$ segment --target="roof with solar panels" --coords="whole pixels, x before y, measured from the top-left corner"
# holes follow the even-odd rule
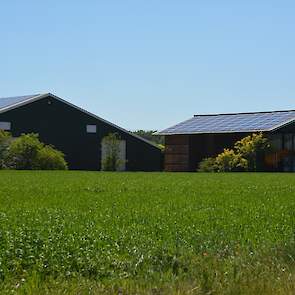
[[[196,115],[189,119],[161,131],[155,134],[162,135],[170,135],[193,134],[227,133],[269,132],[274,131],[294,122],[295,122],[295,110],[290,110],[286,111],[255,112],[243,113],[216,114],[208,115]]]

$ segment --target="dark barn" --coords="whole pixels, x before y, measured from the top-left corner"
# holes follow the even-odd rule
[[[53,145],[64,153],[70,169],[85,170],[100,170],[103,155],[102,138],[111,133],[117,133],[120,137],[120,156],[124,163],[119,170],[136,171],[158,171],[162,170],[162,152],[156,145],[123,129],[66,101],[52,94],[48,93],[35,95],[5,98],[0,98],[0,128],[11,132],[12,136],[16,137],[24,133],[38,133],[42,142]]]
[[[235,142],[248,135],[253,133],[262,132],[269,138],[273,149],[260,159],[260,171],[295,171],[295,110],[283,111],[243,113],[208,115],[196,115],[190,119],[157,133],[157,134],[165,136],[165,150],[164,171],[196,171],[200,161],[206,157],[215,156],[226,148],[232,148]]]

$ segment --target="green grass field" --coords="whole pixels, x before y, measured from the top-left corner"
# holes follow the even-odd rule
[[[118,294],[295,294],[295,245],[294,241],[295,217],[295,174],[261,174],[141,173],[53,172],[29,172],[1,171],[0,176],[0,294],[95,294],[99,293]]]

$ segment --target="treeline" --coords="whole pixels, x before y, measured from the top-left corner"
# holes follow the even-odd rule
[[[133,131],[132,133],[137,135],[156,144],[160,146],[160,147],[164,147],[164,136],[156,135],[152,135],[158,130],[135,130],[137,131]]]

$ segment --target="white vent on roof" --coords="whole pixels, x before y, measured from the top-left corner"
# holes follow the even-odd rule
[[[0,129],[5,130],[11,130],[11,122],[0,122]]]

